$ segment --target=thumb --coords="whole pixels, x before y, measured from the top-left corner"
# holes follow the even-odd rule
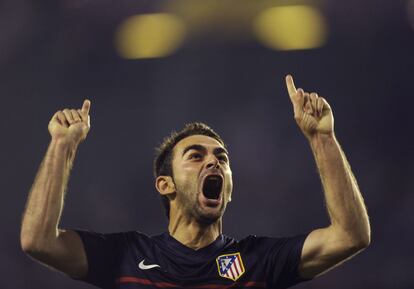
[[[91,104],[90,100],[86,99],[85,99],[82,106],[82,112],[87,115],[89,114]]]

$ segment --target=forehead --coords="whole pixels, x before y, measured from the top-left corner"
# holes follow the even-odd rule
[[[174,150],[176,152],[181,152],[187,147],[193,145],[200,145],[205,147],[208,149],[213,149],[219,147],[223,147],[223,145],[215,139],[211,137],[203,135],[192,135],[181,140],[175,145]]]

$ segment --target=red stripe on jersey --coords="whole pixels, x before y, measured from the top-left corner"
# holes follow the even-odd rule
[[[164,282],[155,282],[148,279],[139,278],[135,277],[127,276],[122,276],[115,281],[118,283],[136,283],[146,285],[150,285],[161,288],[185,288],[185,286],[180,285],[172,283]],[[188,285],[187,288],[208,289],[226,289],[234,287],[256,287],[265,288],[265,282],[247,281],[249,282],[236,282],[231,285],[211,284],[199,285],[193,286],[195,285]]]
[[[180,287],[179,285],[171,283],[165,282],[154,282],[148,279],[145,279],[133,277],[123,276],[125,277],[121,277],[116,280],[117,283],[137,283],[145,285],[152,285],[156,287],[163,288],[175,288]]]
[[[250,281],[248,282],[236,282],[231,285],[224,285],[214,284],[206,285],[192,286],[188,286],[192,288],[203,289],[226,289],[234,287],[254,287],[265,288],[265,282],[258,282]]]

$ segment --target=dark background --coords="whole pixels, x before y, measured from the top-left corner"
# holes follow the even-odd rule
[[[298,234],[328,224],[320,182],[309,146],[296,126],[284,82],[285,73],[293,73],[297,86],[324,95],[333,108],[336,133],[357,178],[369,212],[372,228],[372,245],[357,257],[319,278],[296,287],[311,289],[336,288],[388,288],[414,289],[413,217],[414,161],[412,134],[414,52],[414,30],[410,24],[408,9],[414,6],[403,0],[383,1],[365,0],[313,2],[327,20],[329,31],[325,45],[315,49],[288,51],[271,50],[256,42],[245,28],[223,33],[214,17],[206,21],[208,30],[193,33],[176,53],[164,58],[133,60],[120,59],[113,47],[113,34],[118,24],[129,15],[162,11],[166,1],[93,0],[53,1],[3,0],[0,4],[0,95],[1,99],[0,130],[1,195],[0,288],[93,288],[38,265],[21,251],[19,243],[20,222],[29,189],[49,142],[47,123],[55,111],[67,107],[80,107],[85,96],[91,99],[91,129],[86,141],[80,146],[71,176],[61,224],[65,228],[81,228],[104,232],[139,230],[148,234],[156,234],[166,230],[167,223],[153,184],[152,171],[153,148],[173,129],[179,130],[185,122],[203,120],[220,133],[228,144],[234,177],[233,199],[224,218],[224,233],[239,238],[251,234],[277,236]],[[223,1],[219,10],[229,14],[255,1]],[[267,5],[300,2],[265,1]]]

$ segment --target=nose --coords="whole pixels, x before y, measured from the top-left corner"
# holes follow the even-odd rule
[[[217,156],[211,156],[207,161],[206,167],[207,169],[218,168],[220,163],[219,162],[217,158],[215,157]]]

